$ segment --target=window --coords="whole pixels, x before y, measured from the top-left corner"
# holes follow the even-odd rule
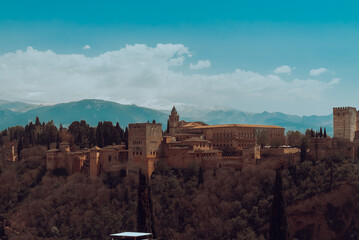
[[[111,160],[112,156],[110,154],[108,157],[108,161],[111,162]]]

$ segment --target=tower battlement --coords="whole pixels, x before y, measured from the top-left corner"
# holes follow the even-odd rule
[[[350,111],[356,111],[356,108],[354,107],[333,107],[333,114],[342,113],[348,113]]]

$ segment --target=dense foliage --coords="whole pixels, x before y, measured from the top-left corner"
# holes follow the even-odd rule
[[[10,226],[7,231],[13,239],[107,239],[110,233],[122,231],[137,231],[138,186],[115,175],[105,174],[95,181],[90,180],[85,175],[77,174],[70,176],[57,176],[45,171],[42,159],[46,147],[41,148],[24,149],[24,157],[39,155],[27,161],[15,163],[2,171],[0,177],[0,211],[6,218]],[[213,171],[203,171],[193,164],[185,169],[171,169],[161,160],[157,165],[151,180],[153,209],[157,228],[158,239],[267,239],[269,226],[275,173],[274,166],[266,165],[247,167],[240,171],[229,169],[220,169]],[[359,175],[359,164],[337,157],[330,160],[317,163],[314,167],[312,162],[305,161],[291,168],[282,170],[284,198],[289,205],[299,200],[308,198],[322,192],[327,192],[336,187],[347,182],[355,183]]]
[[[128,137],[128,130],[126,126],[125,130],[120,127],[118,121],[115,126],[110,121],[99,122],[97,127],[92,127],[83,120],[79,121],[75,121],[70,124],[68,128],[64,128],[61,124],[59,128],[57,128],[52,120],[47,123],[41,123],[38,116],[35,121],[35,124],[31,122],[24,127],[20,126],[11,127],[2,131],[0,135],[0,146],[7,142],[12,142],[16,141],[18,144],[17,149],[19,153],[24,148],[25,148],[37,145],[44,145],[49,149],[52,143],[56,143],[57,148],[60,142],[68,142],[74,151],[79,148],[89,148],[95,146],[103,147],[108,145],[125,143],[127,145]]]

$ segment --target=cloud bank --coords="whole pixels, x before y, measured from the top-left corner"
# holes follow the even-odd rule
[[[128,45],[116,51],[110,51],[91,58],[81,54],[58,54],[50,50],[42,51],[29,47],[24,51],[20,50],[0,55],[0,94],[3,99],[50,103],[65,102],[89,98],[96,98],[115,101],[122,103],[161,108],[170,106],[174,103],[185,103],[209,105],[221,105],[246,110],[260,111],[267,109],[271,106],[277,106],[280,111],[291,112],[287,109],[298,109],[305,104],[311,104],[322,99],[325,95],[328,89],[339,83],[339,79],[320,81],[312,79],[294,79],[285,81],[278,76],[271,74],[265,75],[251,71],[237,69],[232,72],[215,74],[187,74],[182,71],[185,61],[191,53],[188,48],[181,44],[157,44],[154,48],[143,44]],[[200,61],[194,66],[201,67],[210,65],[209,61],[204,63]],[[286,73],[284,66],[276,72]]]

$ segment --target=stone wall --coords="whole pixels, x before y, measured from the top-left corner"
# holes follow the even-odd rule
[[[346,139],[350,141],[353,141],[355,136],[355,132],[357,129],[357,113],[356,108],[352,107],[340,107],[336,108],[333,108],[333,124],[334,138],[342,138]]]

